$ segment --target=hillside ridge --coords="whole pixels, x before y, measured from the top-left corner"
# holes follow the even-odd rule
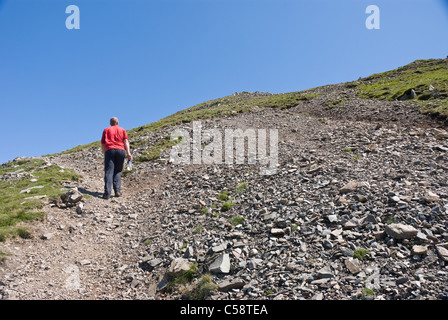
[[[395,83],[395,77],[384,75],[287,94],[240,93],[203,103],[151,124],[131,130],[132,149],[136,160],[134,170],[123,173],[123,196],[106,201],[101,198],[103,187],[103,153],[95,143],[62,153],[41,157],[17,159],[2,167],[1,186],[8,188],[17,184],[17,191],[28,190],[27,196],[43,197],[43,188],[28,188],[45,184],[34,170],[57,172],[60,176],[50,190],[61,187],[61,200],[49,199],[42,208],[44,215],[33,222],[21,222],[18,226],[28,228],[27,237],[16,236],[0,242],[0,299],[151,299],[270,300],[411,300],[448,298],[448,136],[445,120],[423,110],[421,104],[427,101],[443,105],[443,84],[431,84],[441,95],[418,101],[422,88],[414,87],[417,98],[405,100],[376,95],[377,84],[385,77]],[[248,163],[249,154],[245,152],[243,163],[221,161],[214,163],[173,163],[171,134],[179,130],[193,134],[195,123],[200,123],[202,135],[219,132],[224,137],[227,129],[252,129],[256,132],[278,130],[278,156],[275,174],[260,174],[263,162]],[[204,139],[200,149],[202,156],[211,143]],[[410,82],[406,82],[402,92],[408,91]]]

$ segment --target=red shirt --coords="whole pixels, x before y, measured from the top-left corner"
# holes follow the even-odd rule
[[[111,126],[105,129],[102,136],[101,143],[105,145],[106,147],[106,151],[110,149],[116,149],[125,150],[124,144],[124,140],[129,138],[128,137],[126,131],[122,128],[117,125],[115,126]]]

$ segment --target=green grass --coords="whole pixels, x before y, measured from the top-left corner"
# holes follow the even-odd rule
[[[222,192],[218,194],[218,199],[222,201],[227,201],[229,198],[229,191],[222,191]]]
[[[408,89],[414,89],[417,96],[415,100],[418,104],[420,110],[424,112],[444,117],[448,117],[448,59],[430,59],[428,60],[417,60],[405,66],[386,72],[372,75],[352,83],[352,87],[356,87],[357,95],[364,98],[383,100],[396,100],[405,93]],[[434,89],[430,90],[431,85]]]
[[[169,283],[172,288],[189,283],[197,276],[197,264],[193,264],[190,268],[191,269],[182,272],[178,275],[174,276],[170,276],[168,280]]]
[[[415,89],[417,96],[416,101],[421,111],[444,117],[448,117],[448,59],[430,59],[428,60],[418,60],[400,68],[382,73],[376,74],[345,84],[346,87],[355,89],[358,96],[364,98],[380,100],[396,100],[409,89]],[[287,109],[311,100],[319,96],[310,90],[277,94],[263,93],[250,93],[244,92],[204,102],[182,110],[152,123],[128,130],[129,140],[132,148],[143,147],[148,144],[148,140],[141,137],[147,133],[157,132],[165,128],[200,120],[231,116],[249,111],[256,107],[261,108],[270,108]],[[163,150],[171,146],[167,141],[158,141],[155,146],[150,146],[138,160],[143,161],[150,161],[158,158]],[[96,141],[85,145],[80,145],[58,154],[72,153],[91,148],[101,148],[100,142]],[[327,110],[343,105],[344,99],[329,99],[325,104]],[[434,90],[429,90],[431,84]]]
[[[7,258],[5,258],[11,254],[9,254],[4,252],[0,250],[0,263],[3,262],[5,262]]]
[[[329,99],[325,101],[324,104],[325,105],[327,110],[330,110],[334,108],[339,107],[342,103],[343,105],[344,100],[342,99]]]
[[[231,224],[235,226],[241,224],[245,221],[245,218],[241,216],[236,216],[232,218],[231,223]]]
[[[217,290],[218,286],[213,282],[213,277],[209,274],[205,274],[199,279],[198,283],[185,294],[186,298],[190,300],[203,300],[207,298],[212,292]]]
[[[45,213],[41,211],[44,205],[44,200],[34,197],[45,196],[46,199],[55,199],[62,194],[63,181],[78,181],[82,178],[71,170],[61,168],[54,165],[48,166],[44,166],[44,161],[40,159],[35,159],[28,161],[14,161],[3,164],[0,168],[0,176],[20,170],[26,174],[18,180],[0,181],[0,241],[4,241],[10,236],[19,236],[23,238],[28,238],[32,237],[25,226],[21,226],[20,224],[43,218]],[[40,188],[30,189],[29,194],[21,191],[37,186],[43,186]],[[31,178],[38,179],[32,183]]]
[[[160,158],[162,152],[167,149],[181,142],[181,136],[179,140],[171,140],[169,136],[168,136],[159,140],[155,145],[151,146],[139,156],[135,159],[136,163],[143,162],[152,161],[157,159]]]
[[[194,121],[214,118],[219,117],[231,116],[238,113],[250,111],[252,107],[269,108],[279,108],[283,109],[293,107],[314,98],[318,96],[317,94],[302,92],[290,92],[292,93],[271,94],[267,93],[263,94],[255,95],[248,93],[235,94],[201,103],[197,105],[187,108],[153,123],[136,128],[129,131],[130,139],[143,133],[148,132],[154,132],[164,128]]]
[[[244,183],[241,183],[237,186],[235,191],[236,191],[237,194],[240,194],[247,190],[248,186],[247,182],[242,182]]]
[[[203,229],[202,226],[198,226],[194,228],[192,232],[194,233],[192,234],[199,234],[201,233]]]
[[[305,91],[299,92],[272,94],[266,93],[262,94],[240,93],[208,101],[185,109],[152,123],[131,129],[127,131],[130,143],[131,149],[148,145],[148,141],[140,138],[143,134],[157,132],[165,128],[196,121],[221,117],[232,116],[239,113],[250,111],[253,107],[268,108],[276,108],[285,109],[290,108],[310,100],[319,95]],[[172,146],[167,141],[160,141],[155,145],[150,147],[142,157],[139,157],[139,161],[150,161],[156,159],[160,156],[160,150]],[[100,141],[96,141],[85,145],[80,145],[65,151],[47,156],[52,156],[73,153],[86,149],[93,148],[101,148]]]
[[[364,257],[368,254],[368,251],[364,249],[358,249],[354,251],[353,258],[355,258],[361,261],[365,258]]]
[[[366,299],[370,296],[374,297],[375,295],[375,291],[371,289],[368,288],[364,288],[362,292],[361,298],[364,299]]]
[[[227,211],[231,209],[234,205],[234,203],[229,202],[225,202],[221,207],[221,211]]]

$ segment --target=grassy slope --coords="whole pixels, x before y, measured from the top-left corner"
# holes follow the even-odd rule
[[[252,107],[262,107],[260,108],[270,107],[287,108],[292,107],[317,96],[316,94],[309,93],[305,92],[296,92],[279,94],[259,93],[252,94],[250,93],[241,93],[205,102],[183,110],[157,121],[128,131],[131,148],[140,147],[147,144],[147,141],[138,139],[141,135],[150,132],[155,132],[163,128],[202,119],[210,119],[215,117],[230,116],[236,113],[245,112],[249,111]],[[172,146],[164,137],[155,146],[149,147],[145,156],[141,159],[142,161],[155,159],[160,152],[160,148]],[[62,154],[67,153],[73,153],[88,148],[99,148],[101,142],[97,141],[86,145],[80,145],[76,147],[62,152]]]
[[[421,111],[446,118],[448,117],[448,59],[431,59],[429,60],[417,60],[405,66],[384,73],[376,74],[370,76],[351,83],[351,85],[357,89],[357,93],[360,97],[372,99],[387,100],[396,100],[408,90],[414,89],[417,96],[415,100],[418,104]]]
[[[63,169],[55,165],[45,166],[43,160],[36,159],[30,160],[22,160],[9,162],[0,166],[0,177],[16,172],[23,176],[17,179],[0,180],[0,241],[4,241],[9,236],[13,236],[17,235],[26,238],[31,236],[26,227],[20,226],[22,222],[30,221],[42,218],[44,214],[41,210],[44,205],[43,199],[51,199],[57,197],[62,194],[63,181],[69,181],[78,180],[82,178],[71,170]],[[39,188],[30,189],[29,192],[21,192],[21,191],[38,186]]]
[[[356,88],[357,95],[363,98],[385,100],[396,100],[405,92],[410,89],[415,89],[417,96],[416,101],[422,111],[444,117],[448,117],[448,59],[431,59],[429,60],[418,60],[400,68],[371,76],[353,82],[347,83],[347,87]],[[230,116],[236,113],[245,112],[256,106],[263,108],[268,107],[288,108],[299,104],[304,101],[317,97],[310,89],[306,91],[277,94],[261,93],[240,93],[221,98],[208,101],[183,110],[160,120],[128,131],[132,148],[145,146],[148,142],[138,138],[143,134],[149,132],[155,132],[163,128],[193,121],[223,116]],[[162,139],[157,144],[157,146],[149,147],[142,161],[155,159],[161,148],[171,145]],[[88,148],[99,148],[101,144],[97,141],[86,145],[81,145],[61,153],[73,153]],[[431,85],[433,89],[429,90]]]

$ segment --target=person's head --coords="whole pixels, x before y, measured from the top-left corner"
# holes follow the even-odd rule
[[[118,118],[114,117],[113,116],[110,120],[110,125],[113,126],[114,126],[119,124]]]

